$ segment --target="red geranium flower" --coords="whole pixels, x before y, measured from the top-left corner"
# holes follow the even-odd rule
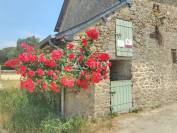
[[[69,66],[65,66],[64,68],[64,72],[65,71],[69,72],[72,71],[72,67],[68,65]]]
[[[104,61],[108,61],[109,59],[109,55],[106,53],[101,53],[99,57],[100,60]]]
[[[34,50],[34,46],[28,45],[27,48],[27,52],[33,52]]]
[[[51,82],[50,87],[52,88],[50,89],[57,93],[61,92],[60,91],[60,90],[57,85],[56,82]]]
[[[50,70],[47,72],[48,76],[52,76],[54,73],[54,71],[52,70]]]
[[[101,73],[102,69],[101,68],[97,68],[96,71],[97,73]]]
[[[87,74],[86,76],[86,80],[90,80],[91,76]]]
[[[45,65],[49,67],[53,67],[57,66],[56,62],[53,60],[46,60]]]
[[[59,60],[61,58],[63,54],[62,49],[56,49],[58,50],[53,50],[51,54],[51,56],[53,60]]]
[[[39,57],[39,62],[44,63],[46,60],[46,58],[44,54],[41,54]]]
[[[57,75],[53,75],[53,79],[56,80],[58,80],[58,76]]]
[[[27,49],[28,45],[26,42],[22,42],[21,45],[21,46],[23,49]]]
[[[7,67],[15,68],[16,67],[19,65],[19,60],[15,58],[13,59],[9,59],[11,60],[6,61],[4,65]]]
[[[85,45],[85,48],[88,44],[88,40],[84,38],[83,40],[82,38],[82,43],[84,47]]]
[[[96,72],[92,72],[92,82],[95,83],[99,83],[101,81],[102,77],[100,73]]]
[[[47,89],[48,86],[46,82],[43,82],[42,85],[42,89],[45,89],[43,90]]]
[[[29,58],[28,53],[25,52],[18,55],[20,56],[18,57],[20,61],[29,62]]]
[[[112,66],[112,62],[110,62],[107,64],[110,68]]]
[[[21,73],[22,77],[26,78],[24,77],[26,77],[26,73],[22,73],[22,75]]]
[[[102,66],[102,68],[105,72],[108,68],[107,66]]]
[[[71,42],[70,41],[67,45],[67,49],[73,49],[74,48],[74,44]]]
[[[34,62],[37,60],[37,56],[36,55],[28,54],[29,58],[29,61]]]
[[[33,70],[29,70],[28,73],[28,74],[30,77],[34,77],[35,73]]]
[[[81,55],[78,57],[78,61],[81,62],[84,60],[84,56],[82,55]]]
[[[94,27],[89,29],[86,31],[87,36],[91,39],[93,40],[97,40],[100,34],[98,30]]]
[[[41,80],[39,79],[36,81],[37,85],[41,83]]]
[[[79,50],[81,55],[82,53],[83,55],[84,50],[85,49],[81,48]]]
[[[96,60],[93,58],[91,57],[87,60],[86,65],[87,65],[92,69],[94,69],[97,65]]]
[[[22,73],[25,73],[27,69],[27,67],[25,66],[21,66],[20,69]]]
[[[44,70],[40,68],[36,70],[38,71],[37,72],[38,76],[43,76],[44,74]]]
[[[75,54],[74,53],[70,53],[72,54],[69,54],[68,58],[71,60],[73,60],[75,58]]]
[[[89,84],[87,80],[83,79],[79,79],[78,81],[77,79],[77,85],[85,90],[87,90],[89,88]]]
[[[75,83],[75,79],[71,77],[63,76],[61,79],[61,84],[65,87],[69,87],[70,88],[74,87]]]
[[[83,70],[82,72],[81,70],[81,75],[84,76],[85,76],[85,75],[87,72]]]
[[[23,86],[21,87],[23,87],[29,91],[31,93],[33,93],[35,89],[35,85],[33,80],[31,78],[27,79],[27,80],[23,82]]]

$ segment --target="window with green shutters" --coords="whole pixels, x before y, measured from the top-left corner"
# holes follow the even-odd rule
[[[116,22],[116,50],[117,56],[126,57],[132,57],[133,55],[133,49],[132,51],[133,43],[133,29],[132,22],[126,21],[119,19],[117,19]]]

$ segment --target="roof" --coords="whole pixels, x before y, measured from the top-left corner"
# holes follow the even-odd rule
[[[120,3],[128,0],[64,0],[63,6],[59,17],[56,25],[55,30],[57,32],[62,32],[67,30],[79,24],[89,20],[90,19],[104,11],[108,9],[112,6],[116,4]]]
[[[63,18],[65,14],[68,7],[69,1],[71,0],[64,0],[64,2],[60,13],[59,17],[57,21],[57,23],[55,27],[55,31],[58,32],[59,32],[61,25],[61,24],[63,20]]]
[[[54,30],[58,32],[55,36],[56,41],[57,40],[65,37],[65,39],[71,39],[72,35],[92,25],[102,18],[104,18],[110,15],[124,6],[129,5],[130,7],[132,0],[65,0],[56,26]],[[49,36],[41,42],[41,46],[42,48],[44,44],[45,45],[51,40],[50,36]],[[78,8],[77,4],[80,6]],[[73,3],[71,2],[76,1]],[[80,4],[78,4],[79,3],[80,1]],[[76,7],[77,7],[77,8],[73,8]],[[72,9],[71,7],[72,5]]]
[[[84,16],[84,12],[78,13],[75,14],[75,19],[76,18],[79,18],[76,20],[72,20],[72,19],[73,17],[69,17],[67,14],[67,13],[66,12],[70,11],[70,10],[64,9],[61,11],[61,13],[64,12],[66,13],[64,16],[64,14],[59,16],[63,16],[63,21],[61,18],[61,20],[59,19],[57,23],[58,24],[60,23],[60,29],[58,26],[59,32],[58,30],[57,38],[60,38],[64,36],[69,36],[74,34],[82,30],[87,27],[88,27],[99,20],[99,19],[104,18],[109,15],[111,14],[122,7],[128,4],[131,5],[131,0],[109,0],[113,3],[111,5],[110,2],[107,6],[107,4],[105,4],[104,9],[103,7],[101,7],[99,11],[95,11],[95,12],[92,9],[88,9],[92,11],[89,12],[94,12],[92,15],[88,15],[88,17],[84,19],[83,18],[85,17],[78,17],[80,16]],[[97,1],[102,1],[102,6],[103,4],[104,5],[103,3],[106,3],[107,0],[94,0]],[[74,12],[80,12],[80,10],[74,9],[73,10],[77,10]],[[82,0],[85,1],[89,2],[87,3],[93,3],[86,0]],[[62,11],[64,10],[68,10],[67,11]],[[67,5],[69,5],[68,2]],[[74,0],[77,1],[79,0]],[[88,12],[90,11],[85,11]],[[73,16],[74,16],[74,14],[72,15]],[[66,4],[65,2],[64,4]],[[71,13],[72,11],[71,9]],[[92,13],[88,13],[90,14]],[[85,16],[87,16],[86,14]],[[71,20],[69,20],[70,18]],[[81,18],[81,22],[80,20]],[[67,23],[66,21],[67,19]]]

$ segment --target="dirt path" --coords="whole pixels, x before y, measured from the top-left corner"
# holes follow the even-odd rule
[[[157,109],[156,109],[152,111],[142,112],[136,115],[126,116],[121,118],[119,117],[114,119],[112,122],[114,126],[114,128],[108,131],[104,131],[104,133],[177,133],[177,102],[176,104],[168,105],[164,107]]]

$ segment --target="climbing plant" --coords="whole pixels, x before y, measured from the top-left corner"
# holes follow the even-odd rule
[[[40,92],[49,92],[60,93],[62,89],[69,89],[74,92],[78,92],[81,90],[87,90],[91,88],[90,86],[100,82],[102,80],[108,78],[109,66],[111,65],[109,61],[109,56],[106,52],[101,52],[97,49],[93,48],[96,40],[98,40],[100,34],[98,30],[94,27],[87,30],[84,34],[80,35],[80,39],[77,43],[73,42],[68,42],[65,48],[61,49],[61,48],[56,49],[50,52],[45,52],[39,49],[34,48],[34,47],[24,42],[20,44],[23,49],[23,53],[20,53],[18,57],[7,61],[5,64],[6,66],[16,68],[17,73],[21,74],[21,89],[26,89],[29,93]]]

